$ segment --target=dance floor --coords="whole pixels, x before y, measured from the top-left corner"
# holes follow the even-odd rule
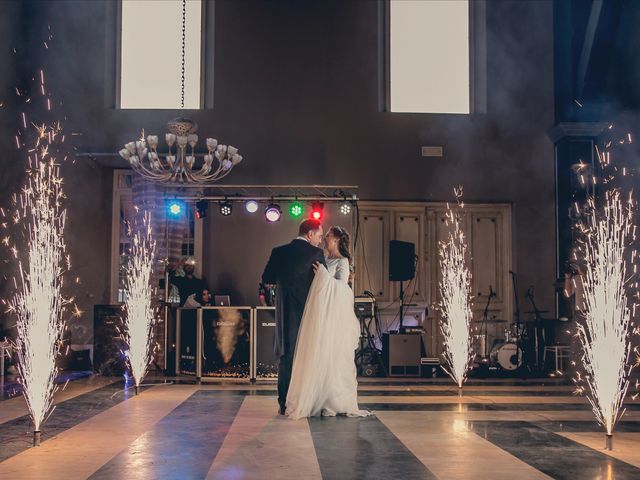
[[[122,380],[92,377],[76,379],[56,395],[57,406],[44,427],[42,446],[30,448],[31,436],[24,400],[4,389],[0,406],[0,479],[315,479],[549,479],[640,479],[640,403],[627,399],[627,411],[614,436],[614,451],[604,451],[604,436],[584,398],[572,396],[572,386],[552,381],[471,381],[460,397],[449,381],[362,380],[359,391],[360,406],[375,411],[375,416],[357,419],[341,417],[292,421],[277,415],[274,383],[251,385],[238,383],[210,384],[173,383],[145,386],[137,397],[125,389]]]

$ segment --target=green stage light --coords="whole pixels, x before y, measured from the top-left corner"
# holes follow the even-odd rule
[[[289,209],[291,217],[297,218],[301,216],[303,212],[303,205],[299,202],[296,201],[290,205],[290,209]]]

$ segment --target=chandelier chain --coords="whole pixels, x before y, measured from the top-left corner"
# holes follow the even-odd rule
[[[185,61],[186,39],[186,0],[183,0],[182,5],[182,32],[181,71],[181,108],[184,109],[185,93]]]

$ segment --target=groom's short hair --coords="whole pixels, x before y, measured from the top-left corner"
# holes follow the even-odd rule
[[[300,224],[299,231],[299,236],[306,236],[309,232],[319,230],[321,227],[321,222],[317,220],[313,219],[307,219]]]

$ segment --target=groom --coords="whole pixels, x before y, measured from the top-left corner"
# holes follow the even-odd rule
[[[292,366],[298,332],[304,310],[307,297],[314,277],[313,264],[319,262],[326,266],[324,255],[320,246],[323,239],[322,225],[317,220],[309,219],[301,223],[298,237],[288,244],[273,249],[262,276],[263,284],[277,284],[276,303],[276,329],[274,347],[275,353],[279,358],[278,390],[279,414],[285,415],[287,393],[291,378]]]

